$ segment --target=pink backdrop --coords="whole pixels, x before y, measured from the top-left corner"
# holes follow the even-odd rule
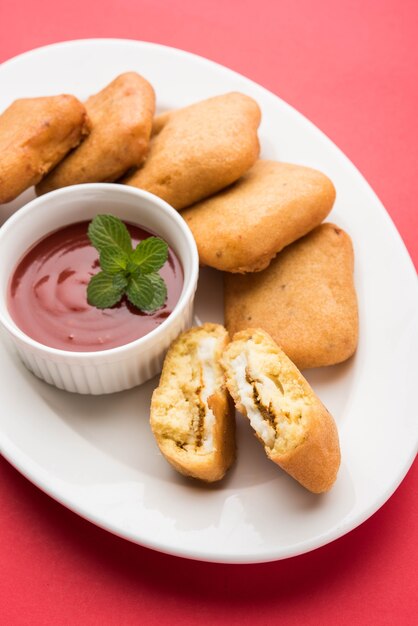
[[[5,462],[0,461],[0,622],[6,624],[210,624],[216,619],[219,624],[388,624],[407,626],[417,623],[418,495],[418,467],[416,463],[390,501],[366,523],[342,539],[309,554],[289,560],[262,565],[228,566],[200,563],[159,554],[118,539],[75,516],[36,489]],[[416,41],[418,6],[416,0],[269,1],[221,0],[89,0],[22,2],[0,0],[0,62],[31,48],[62,40],[96,37],[120,37],[153,41],[195,52],[239,71],[281,96],[319,126],[350,158],[370,182],[395,222],[413,259],[418,267],[418,214],[415,197],[418,168],[417,107],[418,48]]]

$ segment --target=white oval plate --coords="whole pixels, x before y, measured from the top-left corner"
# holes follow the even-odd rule
[[[17,97],[72,93],[83,99],[98,90],[122,71],[137,70],[155,86],[160,111],[236,89],[254,97],[262,107],[263,117],[260,133],[262,156],[316,167],[329,175],[337,187],[337,200],[330,218],[352,235],[356,257],[355,277],[360,305],[360,343],[356,356],[343,365],[306,372],[309,381],[336,418],[341,438],[342,464],[336,484],[328,495],[311,495],[267,459],[245,420],[238,418],[238,461],[220,486],[205,487],[178,476],[160,455],[148,425],[150,397],[157,379],[131,391],[107,397],[83,397],[59,391],[38,380],[24,369],[6,342],[0,354],[1,452],[22,474],[61,503],[101,527],[137,543],[172,554],[209,561],[239,563],[268,561],[302,554],[342,536],[372,515],[394,492],[414,459],[418,439],[416,414],[418,293],[415,273],[403,243],[379,200],[353,165],[316,127],[272,93],[230,70],[192,54],[154,44],[120,40],[90,40],[63,43],[38,49],[8,61],[0,67],[0,112]],[[196,307],[198,320],[222,321],[222,275],[207,269],[201,275]],[[31,190],[13,203],[0,207],[0,221],[34,195]]]

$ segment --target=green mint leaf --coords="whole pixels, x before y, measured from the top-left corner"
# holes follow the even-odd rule
[[[152,284],[148,276],[140,274],[140,271],[130,277],[126,292],[128,298],[130,302],[140,309],[146,311],[150,310],[150,304],[152,303],[153,297]]]
[[[123,222],[118,218],[112,215],[97,215],[90,223],[88,229],[88,235],[91,242],[94,247],[101,252],[105,248],[110,247],[117,248],[122,252],[129,255],[132,251],[131,237],[127,228]]]
[[[127,275],[132,275],[137,273],[141,273],[138,266],[132,259],[132,254],[129,258],[127,265],[126,270]]]
[[[127,281],[123,287],[115,281],[116,277],[105,273],[106,272],[100,272],[92,277],[87,287],[87,302],[91,305],[101,309],[109,308],[116,304],[122,298]]]
[[[131,261],[137,265],[141,270],[141,274],[149,274],[157,271],[166,263],[168,256],[168,246],[166,242],[157,237],[149,237],[138,244],[131,256]]]
[[[87,288],[87,299],[89,304],[101,309],[111,307],[118,303],[125,293],[131,303],[139,309],[148,312],[152,312],[160,308],[167,299],[167,288],[163,279],[157,272],[166,262],[168,258],[168,244],[158,237],[150,237],[144,240],[133,250],[130,234],[124,223],[113,215],[97,215],[88,226],[88,235],[92,244],[100,253],[99,263],[102,271],[92,277]]]
[[[129,258],[128,254],[127,254],[119,248],[112,246],[103,248],[100,252],[100,264],[101,268],[105,273],[112,274],[116,274],[127,269]]]
[[[165,282],[163,278],[157,273],[151,273],[146,276],[151,280],[154,296],[150,306],[152,310],[156,310],[163,306],[167,298],[167,287]]]
[[[120,272],[112,276],[113,280],[113,285],[115,288],[122,289],[124,292],[128,284],[128,279],[125,273],[126,272]]]
[[[130,277],[126,292],[129,300],[133,305],[142,310],[150,313],[155,311],[163,305],[167,296],[167,289],[164,280],[157,273],[141,274],[139,271]]]

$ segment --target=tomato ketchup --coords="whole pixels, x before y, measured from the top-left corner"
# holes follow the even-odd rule
[[[8,309],[16,325],[31,338],[49,347],[73,351],[100,351],[124,345],[142,337],[157,327],[169,316],[179,299],[183,285],[183,269],[173,250],[169,249],[168,260],[159,272],[167,284],[167,299],[163,306],[151,314],[140,311],[124,297],[117,305],[107,309],[99,309],[87,303],[87,286],[92,276],[100,271],[98,251],[92,246],[87,234],[89,222],[85,221],[66,226],[45,236],[26,252],[12,273],[8,289]],[[126,224],[131,236],[134,248],[143,239],[155,235],[138,226]]]

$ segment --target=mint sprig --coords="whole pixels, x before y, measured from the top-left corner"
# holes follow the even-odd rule
[[[88,236],[93,246],[100,252],[104,249],[109,247],[116,248],[129,255],[132,251],[132,244],[129,232],[121,220],[113,215],[108,214],[106,215],[99,215],[95,217],[89,225],[88,230]]]
[[[92,277],[87,288],[88,303],[99,308],[108,308],[119,302],[123,295],[125,290],[125,285],[117,284],[114,280],[115,277],[102,271]]]
[[[142,241],[133,250],[130,234],[124,223],[118,218],[112,215],[97,215],[88,226],[88,236],[93,246],[98,250],[101,271],[90,279],[87,289],[87,299],[89,304],[98,308],[109,308],[118,303],[125,294],[130,302],[140,310],[150,313],[161,307],[167,298],[167,288],[163,279],[158,273],[168,259],[168,244],[158,237],[150,237]]]
[[[145,311],[151,311],[156,309],[160,306],[159,302],[164,302],[167,295],[167,289],[164,280],[157,273],[151,273],[147,274],[133,274],[127,288],[126,292],[129,300],[138,308]]]

